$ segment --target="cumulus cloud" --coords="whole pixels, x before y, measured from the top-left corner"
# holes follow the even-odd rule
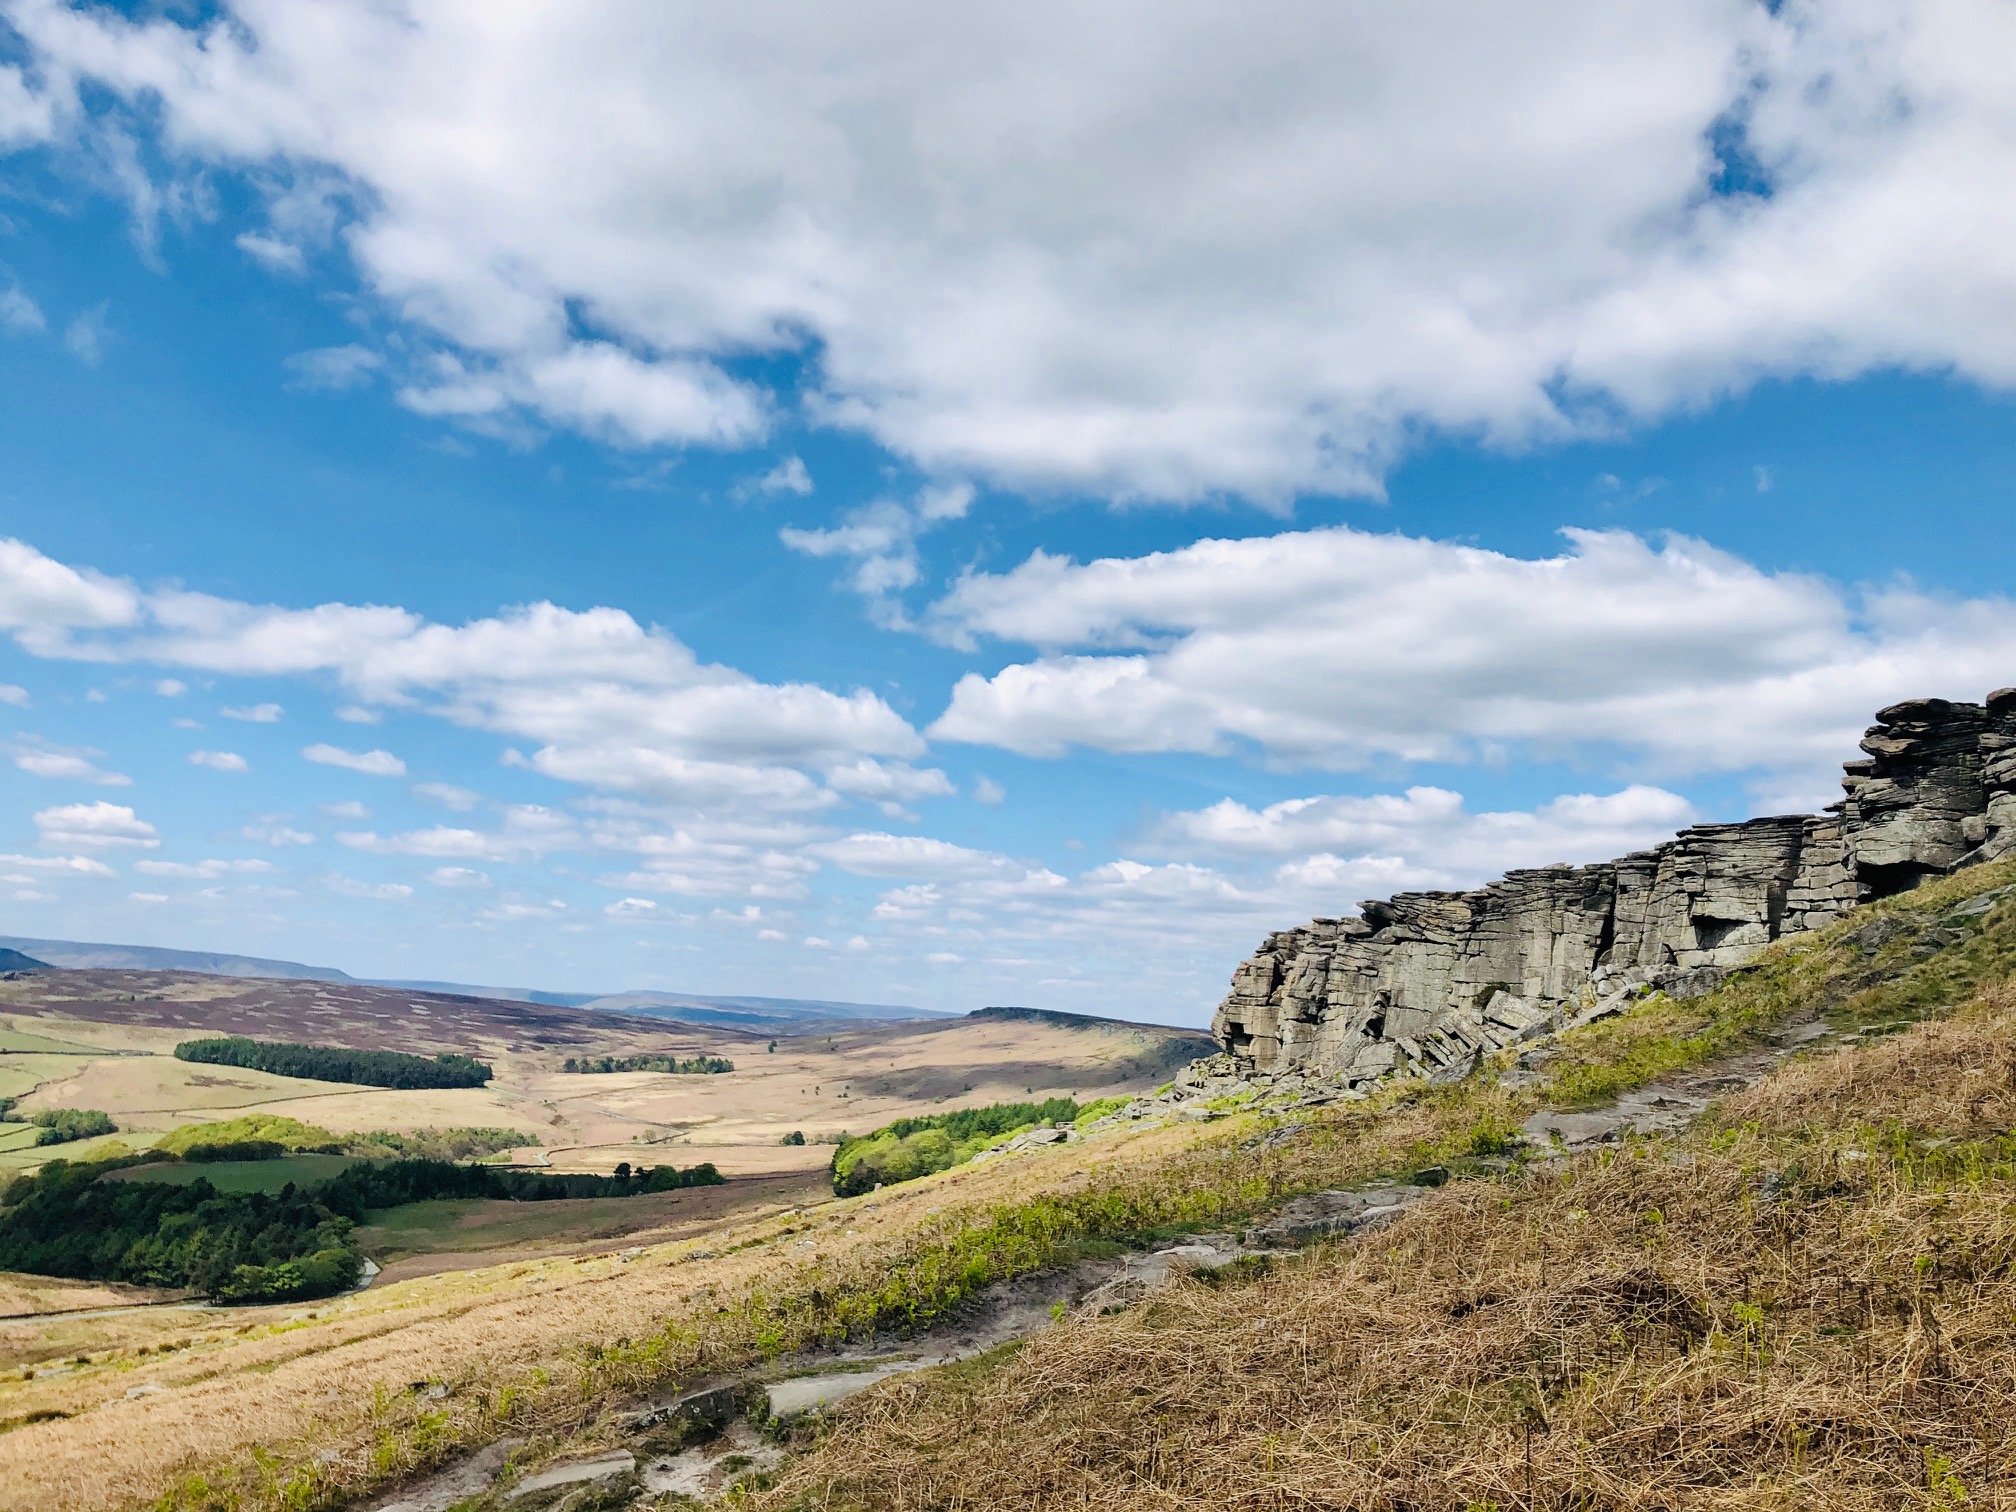
[[[133,863],[134,870],[143,874],[192,879],[214,879],[229,875],[252,875],[269,873],[275,870],[272,863],[254,858],[228,860],[212,859],[194,863],[187,863],[141,859]]]
[[[486,888],[491,885],[491,878],[480,870],[456,866],[442,866],[428,873],[427,880],[435,886],[454,889]]]
[[[392,606],[330,604],[298,609],[244,603],[177,589],[144,593],[129,584],[66,567],[17,542],[0,542],[0,626],[36,654],[86,660],[155,662],[228,676],[327,675],[372,703],[408,709],[535,742],[526,764],[562,780],[701,807],[730,803],[789,811],[830,807],[840,794],[816,775],[832,769],[857,789],[877,763],[912,758],[924,749],[917,732],[882,699],[862,688],[844,694],[806,683],[766,684],[730,668],[702,662],[678,639],[611,607],[576,611],[538,603],[458,626],[434,624]],[[306,758],[377,775],[403,775],[404,764],[384,750],[359,753],[319,742],[304,749]],[[890,765],[887,786],[922,795],[942,780]],[[280,716],[278,704],[227,709],[233,717],[267,723]]]
[[[13,754],[15,763],[20,770],[41,778],[80,781],[102,786],[130,786],[131,778],[123,774],[102,769],[95,763],[105,752],[90,748],[66,748],[31,739]]]
[[[139,819],[132,808],[102,801],[56,806],[37,812],[33,817],[42,845],[53,850],[93,850],[123,848],[157,848],[160,842],[154,825]]]
[[[814,483],[804,462],[796,454],[783,459],[754,483],[756,490],[768,494],[787,493],[809,497],[814,491]]]
[[[1045,653],[989,676],[965,675],[931,734],[1046,756],[1079,745],[1114,751],[1229,751],[1249,744],[1279,763],[1348,769],[1382,761],[1459,761],[1517,744],[1544,752],[1609,746],[1666,772],[1734,770],[1759,765],[1824,769],[1839,761],[1874,708],[1904,696],[1980,697],[2016,666],[2016,604],[1999,598],[1952,602],[1893,587],[1853,595],[1820,578],[1764,571],[1700,542],[1672,537],[1657,547],[1625,532],[1570,531],[1562,554],[1534,560],[1442,542],[1338,528],[1197,543],[1177,551],[1079,564],[1041,552],[1008,573],[967,575],[930,613],[935,633],[955,645],[985,637],[1030,643]]]
[[[382,749],[355,752],[324,743],[316,743],[302,749],[301,755],[310,762],[338,767],[374,776],[404,776],[407,768],[401,759]]]
[[[364,386],[384,365],[384,357],[379,353],[357,343],[301,352],[287,358],[284,365],[290,376],[290,387],[309,390],[342,391]]]
[[[40,856],[16,854],[0,855],[0,865],[12,870],[110,877],[116,874],[112,868],[97,858],[77,855],[65,856]]]
[[[25,688],[12,684],[0,684],[0,702],[15,707],[27,707],[31,701],[30,696]]]
[[[920,536],[938,524],[964,516],[976,495],[970,484],[928,486],[910,503],[884,499],[848,511],[837,526],[820,529],[785,528],[778,533],[784,546],[810,557],[850,559],[855,563],[848,584],[866,600],[871,618],[886,628],[909,628],[910,620],[897,595],[919,582],[921,569],[917,543]]]
[[[493,832],[444,825],[388,836],[370,832],[340,832],[337,840],[350,847],[375,854],[420,856],[440,859],[507,861],[535,859],[553,850],[578,848],[583,842],[578,828],[570,817],[535,805],[516,805],[505,810],[503,826]]]
[[[324,884],[330,891],[347,896],[384,901],[405,901],[413,896],[414,890],[410,885],[392,882],[370,883],[340,875],[326,878]]]
[[[745,6],[664,18],[652,8],[323,7],[240,0],[224,15],[125,17],[41,2],[10,7],[30,65],[0,67],[0,141],[80,141],[132,130],[130,104],[158,113],[165,172],[239,170],[270,213],[240,244],[288,273],[311,238],[343,248],[364,287],[430,357],[397,386],[414,409],[497,424],[525,414],[627,444],[747,441],[763,434],[773,400],[720,365],[750,352],[811,358],[814,415],[860,430],[932,471],[1126,496],[1371,490],[1410,436],[1436,428],[1507,443],[1597,427],[1787,373],[1840,377],[1884,365],[1955,371],[1997,385],[2016,377],[2012,198],[1981,189],[2008,179],[2016,145],[2004,104],[2016,19],[1992,0],[1844,5],[1697,0],[1620,11],[1590,0],[1533,10],[1427,3],[1387,9],[1035,3],[1005,9]],[[143,207],[162,191],[134,172],[125,184]]]
[[[254,723],[276,723],[283,717],[283,707],[276,703],[266,702],[248,706],[228,707],[220,709],[220,715],[235,720]]]
[[[291,827],[286,821],[286,815],[268,815],[240,830],[244,837],[276,848],[312,844],[317,837],[312,833]]]
[[[413,789],[415,795],[457,812],[465,812],[474,808],[480,800],[480,795],[468,789],[442,782],[417,783]]]
[[[241,773],[250,769],[245,758],[237,753],[222,751],[199,750],[189,754],[188,760],[192,764],[222,772]]]
[[[1150,853],[1255,858],[1293,855],[1321,857],[1327,865],[1339,851],[1358,856],[1403,856],[1413,870],[1432,869],[1452,884],[1481,878],[1506,869],[1613,857],[1657,842],[1699,817],[1688,799],[1656,787],[1634,785],[1612,793],[1563,795],[1531,811],[1470,813],[1460,793],[1418,785],[1399,795],[1323,796],[1286,800],[1256,810],[1229,798],[1203,809],[1166,815],[1153,826],[1144,843]]]
[[[12,335],[22,335],[46,329],[46,319],[39,305],[17,285],[10,283],[0,289],[0,330]],[[5,90],[5,74],[0,72],[0,92]]]

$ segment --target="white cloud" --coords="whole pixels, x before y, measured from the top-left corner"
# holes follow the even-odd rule
[[[125,847],[154,848],[160,844],[155,826],[137,818],[133,808],[102,801],[57,806],[42,810],[33,816],[42,845],[51,849],[93,850]]]
[[[807,773],[920,754],[924,741],[888,704],[862,688],[843,694],[804,683],[766,684],[726,667],[702,663],[679,640],[612,607],[577,612],[538,603],[458,626],[435,625],[396,607],[326,604],[301,610],[241,603],[179,589],[142,594],[131,585],[70,569],[17,542],[0,542],[0,624],[35,654],[96,661],[148,661],[221,675],[331,675],[361,698],[536,742],[528,763],[559,779],[693,805],[813,809],[837,802],[837,794]],[[396,757],[317,744],[303,752],[310,758],[387,776],[404,772]],[[230,711],[237,717],[278,716],[277,705]]]
[[[15,854],[0,855],[0,866],[44,872],[58,872],[78,875],[107,876],[117,875],[113,869],[102,861],[89,856],[38,856]]]
[[[325,880],[324,885],[331,891],[347,896],[386,901],[402,901],[412,898],[414,890],[410,885],[399,883],[368,883],[337,874]]]
[[[867,602],[872,619],[888,628],[909,628],[909,619],[896,595],[919,582],[921,570],[916,540],[933,526],[965,515],[975,495],[969,484],[925,487],[911,504],[884,499],[847,511],[838,527],[811,530],[788,527],[778,533],[785,546],[808,556],[850,558],[856,562],[849,583]]]
[[[492,884],[489,876],[481,871],[459,866],[442,866],[428,873],[427,880],[435,886],[454,889],[486,888]]]
[[[286,359],[284,365],[290,375],[290,387],[307,390],[343,391],[364,386],[385,364],[382,355],[362,345],[349,344],[298,353]]]
[[[347,800],[319,805],[319,811],[331,818],[349,821],[361,821],[369,818],[372,812],[369,806],[360,801]]]
[[[244,757],[236,753],[220,751],[198,750],[189,755],[188,760],[192,764],[223,772],[241,773],[250,769]]]
[[[474,808],[480,800],[480,795],[473,791],[451,784],[439,782],[427,782],[414,785],[413,791],[416,795],[457,812],[465,812]]]
[[[1025,868],[1008,858],[929,837],[863,832],[810,847],[812,853],[856,875],[875,877],[913,877],[936,880],[992,878],[1023,875]]]
[[[379,749],[358,753],[324,743],[318,743],[302,748],[301,755],[308,761],[342,768],[373,776],[404,776],[407,770],[404,762],[389,752]]]
[[[244,827],[240,833],[245,837],[277,848],[314,843],[316,836],[312,833],[293,828],[287,824],[285,815],[263,816],[257,823]]]
[[[128,895],[129,901],[147,904],[165,904],[170,900],[166,894],[151,892],[133,892]]]
[[[932,964],[947,965],[954,965],[963,963],[963,956],[953,952],[932,952],[926,955],[926,960]]]
[[[607,905],[603,911],[607,915],[618,920],[630,920],[657,917],[660,906],[653,900],[631,897],[627,897]]]
[[[26,689],[14,684],[0,684],[0,702],[15,707],[27,707],[30,702],[30,697]]]
[[[535,859],[557,849],[575,849],[583,842],[572,819],[536,805],[517,805],[506,810],[501,830],[481,831],[444,825],[384,837],[372,832],[343,832],[336,837],[345,845],[375,854],[420,856],[445,859],[503,861]]]
[[[46,319],[38,304],[17,285],[11,283],[0,289],[0,329],[15,336],[46,330]],[[5,89],[5,75],[0,73],[0,91]]]
[[[219,711],[225,718],[252,723],[276,723],[283,717],[284,709],[277,703],[267,702],[249,706],[225,707]]]
[[[16,540],[0,539],[0,631],[10,631],[30,651],[47,656],[65,644],[65,631],[122,627],[134,624],[141,616],[141,596],[128,584],[91,571],[73,569]]]
[[[1134,6],[745,8],[695,12],[671,28],[653,8],[303,7],[249,1],[195,23],[41,4],[11,8],[31,66],[0,69],[0,139],[127,141],[132,108],[90,113],[84,78],[161,117],[164,174],[239,169],[271,209],[240,245],[290,269],[309,239],[343,248],[366,289],[435,357],[399,389],[415,409],[503,424],[522,412],[624,442],[744,442],[763,432],[767,400],[715,364],[753,352],[813,355],[814,414],[861,430],[930,470],[1127,496],[1370,490],[1410,437],[1435,428],[1508,444],[1670,408],[1781,373],[1840,377],[1882,365],[1956,372],[1999,385],[2016,376],[2010,265],[1993,251],[2016,240],[2005,76],[2016,20],[1990,0],[1770,6],[1715,0],[1619,9],[1588,0],[1545,7],[1230,8],[1192,3]],[[1748,157],[1770,193],[1716,193],[1721,138]],[[164,190],[132,170],[122,180],[145,216]]]
[[[141,859],[133,863],[134,871],[150,875],[197,879],[213,879],[228,875],[266,874],[276,870],[271,862],[251,858],[228,860],[213,859],[195,863],[186,863]]]
[[[789,938],[784,932],[776,929],[766,928],[758,932],[757,938],[762,941],[779,942]]]
[[[93,758],[103,757],[104,752],[89,748],[62,748],[34,741],[17,750],[14,756],[15,766],[31,775],[47,779],[81,781],[103,786],[130,786],[131,777],[99,768]]]
[[[807,948],[816,949],[830,949],[832,945],[831,940],[815,935],[808,935],[802,939],[801,944]]]
[[[249,232],[241,234],[234,239],[235,245],[270,271],[296,274],[306,271],[306,259],[300,247],[278,238]]]
[[[771,494],[783,492],[807,497],[814,492],[814,485],[805,463],[795,454],[779,462],[755,484],[758,491]]]
[[[1240,857],[1319,856],[1327,866],[1341,850],[1361,857],[1403,854],[1411,869],[1433,868],[1451,881],[1468,881],[1513,868],[1610,858],[1659,842],[1699,816],[1686,798],[1655,787],[1636,785],[1612,793],[1563,795],[1532,811],[1469,813],[1461,794],[1433,787],[1412,787],[1402,795],[1324,796],[1282,801],[1256,811],[1229,798],[1207,808],[1164,816],[1149,832],[1148,849],[1164,854]]]
[[[187,691],[188,685],[179,679],[167,678],[156,680],[151,687],[158,696],[167,697],[179,697]]]
[[[1536,561],[1440,542],[1336,528],[1233,541],[1207,540],[1176,551],[1079,565],[1040,552],[1009,573],[968,575],[930,614],[938,635],[957,644],[983,636],[1033,643],[1047,654],[960,681],[933,735],[1052,756],[1075,744],[1116,751],[1228,751],[1250,741],[1277,763],[1352,768],[1383,760],[1463,760],[1520,744],[1543,753],[1611,746],[1663,771],[1737,770],[1755,765],[1829,770],[1878,706],[1907,696],[1979,697],[2016,666],[2016,605],[2004,599],[1937,600],[1900,587],[1851,596],[1821,578],[1765,572],[1702,543],[1673,537],[1656,549],[1626,532],[1570,531],[1564,554]]]
[[[980,775],[974,780],[972,796],[977,803],[990,806],[998,806],[1005,802],[1006,793],[1002,785],[985,775]]]
[[[355,705],[340,706],[334,711],[337,718],[345,722],[359,724],[376,724],[381,722],[383,717],[378,711]]]
[[[100,363],[110,335],[108,316],[109,304],[102,303],[79,314],[66,326],[63,336],[64,346],[85,366],[94,367]]]

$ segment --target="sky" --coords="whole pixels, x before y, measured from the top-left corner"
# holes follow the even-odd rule
[[[0,932],[284,956],[368,975],[580,991],[652,988],[969,1008],[1006,1002],[1196,1025],[1264,934],[1401,889],[1473,886],[1510,867],[1606,859],[1698,823],[1821,807],[1877,707],[2016,684],[2010,517],[2016,466],[2016,10],[2000,0],[1479,4],[1120,3],[836,6],[277,0],[119,7],[0,1]]]

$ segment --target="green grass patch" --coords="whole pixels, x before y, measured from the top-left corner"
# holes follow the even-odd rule
[[[46,1054],[74,1056],[110,1057],[116,1052],[70,1040],[30,1033],[7,1027],[0,1027],[0,1054]]]
[[[222,1193],[278,1193],[291,1183],[298,1187],[333,1178],[359,1162],[356,1157],[328,1154],[299,1153],[278,1159],[141,1165],[110,1173],[103,1179],[157,1182],[186,1186],[203,1179]]]

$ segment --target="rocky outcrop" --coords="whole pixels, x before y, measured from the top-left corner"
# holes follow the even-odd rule
[[[1923,878],[2016,852],[2016,689],[2004,689],[1979,704],[1917,699],[1882,710],[1860,745],[1868,758],[1847,765],[1843,799],[1823,814],[1691,827],[1661,846],[1606,863],[1515,871],[1477,891],[1410,893],[1364,904],[1356,917],[1323,918],[1273,935],[1237,969],[1212,1031],[1236,1062],[1262,1072],[1311,1071],[1353,1085],[1400,1072],[1453,1072],[1491,1051],[1580,1017],[1598,1016],[1650,987],[1681,995],[1706,989],[1780,936],[1816,927],[1857,903],[1904,890]]]

